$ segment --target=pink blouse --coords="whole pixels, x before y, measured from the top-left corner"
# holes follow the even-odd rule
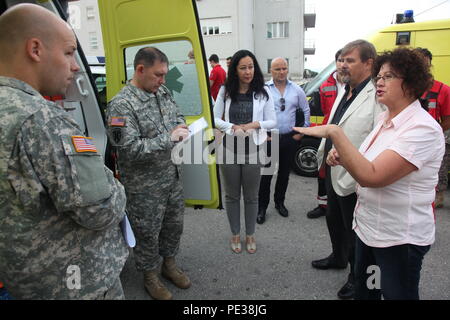
[[[387,247],[405,244],[423,245],[429,245],[434,242],[435,232],[435,222],[432,204],[435,198],[435,188],[438,182],[438,173],[444,153],[445,147],[443,132],[440,126],[421,106],[417,99],[393,119],[387,123],[388,110],[379,116],[381,120],[361,145],[359,150],[367,160],[372,161],[385,150],[393,150],[417,168],[417,170],[387,186],[379,188],[362,187],[357,185],[358,200],[354,211],[353,228],[358,236],[366,245],[374,247]],[[379,134],[370,146],[371,141]]]

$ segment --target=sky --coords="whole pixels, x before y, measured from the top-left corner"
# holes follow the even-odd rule
[[[306,55],[305,68],[317,71],[321,70],[333,61],[335,52],[349,42],[360,38],[364,39],[381,29],[390,25],[392,21],[395,21],[395,13],[402,13],[406,10],[414,10],[414,18],[416,22],[429,20],[442,19],[450,19],[450,0],[360,0],[307,0],[307,6],[310,2],[316,14],[316,24],[315,28],[309,28],[305,34],[305,38],[311,38],[315,40],[315,55]]]

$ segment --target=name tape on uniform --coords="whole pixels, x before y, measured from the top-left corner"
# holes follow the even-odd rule
[[[79,136],[72,136],[72,141],[75,148],[76,152],[97,152],[96,146],[93,142],[93,138],[89,137]]]

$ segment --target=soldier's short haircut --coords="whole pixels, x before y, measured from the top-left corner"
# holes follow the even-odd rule
[[[0,15],[0,56],[2,59],[12,59],[17,53],[18,48],[24,48],[23,44],[30,38],[37,38],[48,46],[52,46],[55,41],[58,40],[59,31],[55,26],[63,21],[50,11],[38,5],[29,3],[21,3],[13,6]]]
[[[344,56],[348,54],[355,49],[358,49],[361,61],[365,62],[370,59],[375,59],[377,55],[376,50],[373,44],[365,40],[363,40],[359,39],[351,42],[345,45],[343,49],[342,48],[341,56]]]
[[[154,47],[144,47],[139,50],[136,55],[134,61],[134,71],[140,63],[147,67],[152,67],[156,60],[157,61],[168,64],[169,62],[167,57],[163,52],[158,49]]]

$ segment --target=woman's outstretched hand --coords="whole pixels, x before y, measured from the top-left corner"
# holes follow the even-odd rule
[[[335,125],[320,125],[322,126],[308,127],[293,127],[293,130],[300,133],[301,134],[306,135],[323,138],[329,138],[333,130],[339,130],[340,128],[339,126]]]

